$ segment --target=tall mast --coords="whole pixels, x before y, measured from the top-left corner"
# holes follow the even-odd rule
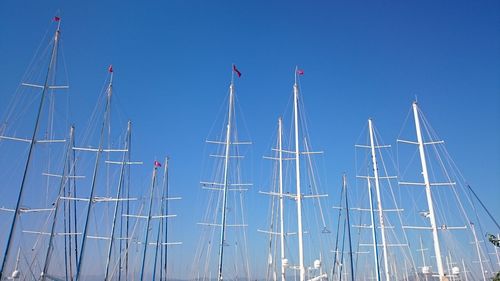
[[[380,267],[378,257],[378,243],[376,233],[376,229],[374,215],[373,204],[372,193],[370,179],[368,176],[367,180],[368,186],[368,192],[370,204],[370,212],[372,233],[373,247],[374,255],[374,259],[376,274],[376,280],[379,281],[381,280],[380,273]]]
[[[7,244],[3,256],[3,260],[0,269],[0,280],[2,280],[5,267],[11,250],[13,239],[13,234],[16,228],[18,221],[20,212],[21,202],[25,187],[29,167],[32,160],[33,151],[36,141],[36,136],[38,132],[41,114],[49,85],[48,86],[50,75],[54,66],[55,68],[60,32],[60,26],[61,22],[59,16],[54,18],[57,22],[57,28],[54,37],[54,43],[52,49],[51,56],[46,75],[41,96],[40,102],[38,106],[38,110],[33,132],[31,138],[30,144],[28,152],[28,157],[25,166],[17,200],[14,215],[9,232],[7,240]]]
[[[164,165],[164,169],[162,186],[161,205],[161,214],[162,218],[159,224],[157,235],[156,249],[155,254],[153,266],[153,280],[156,280],[156,270],[158,254],[158,250],[160,250],[160,271],[159,280],[163,280],[163,273],[165,273],[165,278],[167,275],[167,260],[168,254],[167,252],[168,224],[167,225],[168,218],[163,218],[163,216],[167,216],[168,212],[168,162],[169,158],[165,156]],[[165,238],[162,244],[161,241],[163,233]],[[162,252],[165,251],[165,253]]]
[[[350,228],[351,228],[349,210],[348,197],[347,186],[347,182],[346,175],[344,174],[342,179],[343,185],[344,190],[345,188],[345,194],[346,214],[346,219],[348,236],[349,248],[350,267],[350,271],[351,281],[355,281],[354,269],[354,265],[353,258],[351,233]]]
[[[476,251],[478,256],[478,260],[479,262],[483,281],[486,281],[485,271],[482,258],[479,242],[477,238],[477,235],[475,229],[474,223],[471,222],[470,224],[474,239],[474,243],[476,248]]]
[[[278,139],[279,161],[279,197],[280,219],[280,239],[281,261],[281,280],[286,281],[285,266],[284,262],[285,258],[284,224],[284,209],[283,186],[283,172],[282,141],[282,120],[280,117],[278,120]]]
[[[157,169],[160,165],[156,164],[159,162],[155,161],[152,178],[150,192],[150,196],[149,209],[147,218],[147,222],[145,230],[144,247],[143,253],[142,255],[142,259],[140,279],[142,281],[144,280],[144,271],[146,256],[147,249],[149,242],[148,237],[149,239],[149,230],[151,218],[153,200],[154,194],[154,190],[156,183]]]
[[[338,264],[340,268],[340,266],[342,262],[343,262],[341,257],[339,262],[339,254],[338,245],[340,229],[340,223],[342,214],[343,204],[343,195],[344,189],[342,186],[341,190],[339,206],[339,210],[338,215],[336,237],[335,247],[334,254],[335,252],[334,260],[332,268],[332,275],[331,273],[332,278],[334,278],[336,269]],[[341,240],[344,241],[344,239]]]
[[[421,131],[417,102],[414,102],[412,106],[413,107],[413,111],[416,130],[418,145],[422,169],[422,173],[424,181],[427,201],[429,212],[428,216],[430,221],[433,239],[434,250],[435,254],[438,271],[439,279],[441,281],[445,281],[446,279],[443,267],[443,265],[437,228],[432,197],[431,190],[430,181],[429,181],[424,144]]]
[[[225,238],[226,218],[227,199],[228,185],[228,177],[230,152],[232,124],[233,98],[234,100],[234,88],[233,79],[232,79],[229,90],[230,90],[228,112],[228,121],[226,130],[225,149],[224,163],[223,194],[223,201],[221,219],[221,230],[219,244],[219,249],[218,272],[218,281],[222,281],[223,277],[223,264],[224,242]]]
[[[119,206],[122,195],[123,185],[124,180],[125,166],[129,163],[127,157],[129,158],[129,150],[131,131],[131,123],[129,120],[127,127],[127,133],[125,143],[125,150],[126,150],[123,154],[122,158],[122,162],[120,164],[120,173],[116,198],[116,202],[114,207],[113,218],[112,226],[110,236],[110,240],[107,251],[107,258],[106,263],[105,276],[104,281],[108,280],[109,273],[109,269],[113,247],[115,242],[115,231]]]
[[[90,199],[88,204],[84,227],[80,254],[79,255],[76,276],[75,280],[78,281],[80,277],[85,250],[86,250],[85,245],[88,238],[87,235],[91,211],[95,201],[94,194],[99,166],[101,155],[102,156],[104,135],[107,122],[108,112],[110,110],[110,106],[112,94],[112,89],[113,73],[114,72],[110,71],[110,80],[107,91],[107,96],[104,116],[101,128],[98,148],[97,149],[97,153],[93,171],[92,182],[90,192]]]
[[[375,188],[377,201],[378,215],[381,231],[384,263],[385,277],[386,281],[390,281],[389,268],[388,258],[386,237],[383,211],[380,190],[379,176],[378,171],[376,154],[375,145],[373,124],[372,119],[368,119],[369,129],[370,140],[371,154],[371,158],[373,167],[373,171],[375,183]]]
[[[60,205],[60,197],[65,195],[64,194],[65,187],[68,182],[68,172],[69,174],[68,168],[72,169],[68,165],[64,165],[64,169],[62,174],[61,179],[58,196],[55,203],[54,210],[54,216],[52,221],[51,230],[48,246],[46,253],[43,269],[41,275],[42,281],[46,281],[46,276],[50,263],[51,256],[53,248],[53,239],[55,235],[55,228],[57,220],[57,217]],[[69,159],[71,150],[72,150],[72,146],[74,135],[74,128],[73,125],[70,129],[69,142],[67,146],[67,149],[65,157],[66,160]]]
[[[303,236],[302,213],[302,197],[301,193],[300,172],[300,163],[299,138],[298,115],[298,105],[299,93],[297,81],[297,67],[295,73],[295,82],[293,87],[294,93],[294,123],[295,145],[296,186],[297,217],[298,234],[299,254],[299,261],[300,281],[305,281],[304,253],[303,248]]]

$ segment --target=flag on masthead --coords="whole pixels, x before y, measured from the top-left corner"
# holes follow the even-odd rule
[[[233,64],[233,71],[238,75],[236,76],[241,77],[242,74],[241,73],[236,67],[237,66]]]

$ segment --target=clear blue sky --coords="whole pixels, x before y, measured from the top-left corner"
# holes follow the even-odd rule
[[[248,204],[267,204],[267,199],[256,193],[267,180],[262,178],[261,156],[268,153],[278,116],[283,113],[290,99],[295,64],[305,70],[301,85],[308,115],[310,136],[315,147],[325,151],[324,162],[328,186],[323,188],[333,194],[331,202],[337,201],[339,177],[345,170],[352,179],[354,171],[354,145],[368,118],[373,117],[386,143],[394,143],[413,100],[417,96],[422,109],[438,134],[447,142],[447,148],[465,176],[494,214],[499,215],[500,148],[500,1],[202,1],[6,1],[0,2],[0,110],[4,111],[45,31],[52,32],[51,19],[58,12],[62,19],[63,50],[71,88],[71,121],[83,129],[106,77],[107,64],[114,64],[116,99],[121,110],[134,124],[134,155],[147,163],[170,154],[172,192],[183,196],[183,202],[176,202],[178,233],[172,235],[183,239],[188,253],[196,244],[196,222],[204,209],[193,206],[203,192],[198,189],[206,137],[227,94],[231,64],[235,63],[244,75],[236,83],[239,105],[245,118],[245,128],[241,128],[254,143],[247,176],[256,184],[249,196]],[[263,210],[249,214],[250,233],[263,224]],[[137,171],[147,183],[150,166],[146,165]],[[190,254],[183,254],[184,263],[189,263]]]

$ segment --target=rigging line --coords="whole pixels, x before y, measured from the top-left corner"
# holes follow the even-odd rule
[[[334,261],[332,267],[332,278],[333,278],[335,274],[335,270],[337,262],[338,262],[337,258],[338,254],[338,242],[340,227],[341,216],[342,214],[343,202],[342,198],[343,198],[344,189],[342,187],[341,191],[339,205],[339,210],[338,215],[336,237],[335,244]]]
[[[467,185],[468,189],[474,196],[478,201],[486,212],[490,218],[495,224],[500,231],[500,226],[499,224],[492,215],[480,199],[472,188],[468,183]]]
[[[47,39],[47,35],[50,29],[50,27],[46,29],[45,33],[42,38],[27,67],[24,74],[21,76],[23,81],[28,81],[28,76],[35,66],[34,65],[35,61],[37,57],[44,57],[48,51],[52,45],[53,41],[51,40],[45,47],[41,54],[39,54],[41,48],[43,44]],[[12,114],[16,113],[15,106],[22,98],[22,95],[20,98],[19,95],[22,87],[23,87],[20,83],[14,92],[14,97],[10,101],[7,107],[7,111],[3,115],[1,120],[5,123],[11,118]]]
[[[411,261],[411,265],[414,270],[416,270],[416,264],[410,249],[410,243],[406,231],[403,227],[402,230],[404,238],[404,241],[407,246],[406,247],[409,253],[409,256]],[[394,190],[392,185],[390,179],[387,179],[387,181],[392,199],[396,209],[400,209],[394,194]],[[379,158],[381,162],[383,168],[384,174],[387,178],[389,177],[387,168],[384,156],[381,152],[381,149],[379,149]],[[403,225],[403,221],[401,216],[401,212],[397,212],[397,214],[399,221],[401,227]],[[378,139],[381,138],[377,130],[376,135],[377,142],[378,144]],[[418,272],[415,271],[415,275],[416,275],[418,280],[420,280],[419,275],[418,277]],[[389,158],[391,158],[391,154],[389,154]],[[403,251],[403,255],[407,256]],[[396,238],[398,241],[399,244],[399,239]]]
[[[160,281],[163,277],[163,273],[165,274],[165,278],[167,278],[167,273],[168,247],[161,247],[160,268]],[[169,158],[168,155],[165,159],[165,165],[162,186],[163,184],[163,197],[168,199],[169,195],[169,187],[168,166],[168,162]],[[168,243],[168,218],[163,218],[161,222],[162,233],[161,234],[164,239],[164,243]],[[161,210],[162,214],[169,215],[169,200],[164,200],[166,201],[161,203]],[[164,223],[164,228],[163,226]]]
[[[465,217],[467,221],[466,224],[471,224],[471,221],[466,212],[464,208],[456,190],[456,188],[452,188],[455,196],[459,205],[461,211]],[[451,182],[451,179],[449,175],[447,170],[445,168],[444,163],[441,157],[441,156],[437,150],[438,148],[435,146],[433,146],[434,149],[438,159],[443,169],[448,181]],[[425,123],[428,134],[431,134],[432,131],[435,135],[435,133],[433,129],[425,118],[422,113],[422,119],[423,119]],[[475,214],[476,216],[477,223],[479,224],[479,228],[482,234],[483,233],[484,233],[474,204],[472,201],[472,206]],[[486,258],[489,262],[490,268],[494,268],[491,260],[487,255]],[[431,132],[428,131],[430,130]],[[481,246],[480,249],[482,248]]]
[[[485,259],[488,260],[488,263],[490,267],[490,271],[492,271],[494,267],[492,259],[489,257],[488,253],[488,249],[485,244],[483,247],[479,246],[480,248],[480,249],[484,250]],[[478,212],[477,212],[475,204],[473,204],[473,208],[477,223],[479,226],[479,230],[482,235],[484,236],[488,235],[483,231],[483,228],[479,218]]]
[[[67,67],[65,55],[64,48],[63,44],[61,44],[60,53],[62,59],[62,63],[64,71],[65,76],[67,81],[66,81],[69,88],[69,78],[68,69]],[[72,112],[70,108],[70,98],[71,96],[68,90],[68,94],[66,96],[66,104],[65,109],[66,107],[65,120],[64,118],[65,122],[64,127],[69,127],[69,120],[70,112]]]
[[[477,196],[476,194],[469,185],[467,185],[470,192],[471,190],[472,192],[481,205],[488,214],[490,217],[500,230],[500,226],[499,225],[496,221],[482,202]],[[455,163],[454,163],[446,149],[444,145],[443,146],[443,150],[447,159],[449,158],[455,167],[456,167]],[[429,125],[427,120],[423,114],[422,114],[425,124],[429,126],[431,131],[434,132],[433,128]],[[438,155],[441,165],[444,166],[443,162],[438,152],[435,153],[438,154]],[[458,168],[456,168],[461,178],[464,180],[463,176]],[[446,170],[445,171],[446,175],[449,180],[449,176]],[[469,201],[471,202],[474,209],[475,209],[473,202],[474,201]],[[469,221],[470,221],[467,216],[466,213],[465,215]],[[480,223],[479,220],[478,218],[478,223]],[[477,212],[476,215],[477,217]]]
[[[24,252],[22,251],[21,250],[21,254],[24,259],[26,264],[28,265],[28,269],[31,274],[33,278],[32,280],[37,280],[33,271],[32,262],[29,262],[29,261]]]
[[[311,155],[307,154],[308,165],[310,177],[312,181],[314,189],[315,194],[319,194],[318,192],[315,175],[314,172],[312,165]],[[323,225],[322,225],[326,230],[326,223],[321,202],[319,197],[318,196],[317,200],[319,207],[321,219]],[[306,138],[304,138],[304,143],[306,151],[309,152],[309,148],[308,143]]]
[[[4,252],[3,259],[0,269],[0,280],[2,277],[5,266],[9,253],[12,241],[12,235],[15,229],[16,223],[18,219],[18,214],[26,180],[27,176],[28,169],[31,161],[36,136],[39,130],[41,114],[46,96],[46,92],[47,86],[54,61],[54,59],[57,55],[57,50],[59,34],[59,27],[58,27],[55,34],[53,47],[51,53],[51,58],[49,62],[47,73],[45,78],[44,87],[41,96],[39,104],[34,127],[29,148],[28,157],[26,162],[19,192],[18,191],[18,196],[15,209],[16,211],[14,215],[7,240],[7,244]]]
[[[342,274],[344,262],[344,253],[345,241],[346,227],[347,221],[345,217],[344,220],[343,228],[342,243],[341,254],[340,261],[338,277],[339,275],[339,281],[343,280],[342,279]]]
[[[271,232],[273,232],[274,228],[274,220],[273,222],[274,214],[274,207],[275,200],[272,196],[271,199],[271,203],[270,201],[271,207],[270,205],[271,215],[271,223],[269,227],[270,232],[269,235],[268,234],[269,239],[268,242],[269,240],[268,247],[269,245],[268,252],[268,257],[271,253],[272,247],[272,241],[273,235]],[[266,271],[266,276],[270,281],[270,276],[269,278],[270,273],[270,269],[271,265],[268,260],[268,265]]]
[[[71,249],[71,236],[67,238],[64,234],[64,262],[65,276],[66,280],[70,280],[69,277],[72,271],[71,264],[71,257],[68,248]],[[63,231],[66,233],[71,233],[71,214],[68,215],[67,211],[70,210],[68,206],[71,202],[66,202],[64,199],[62,212],[63,214]],[[71,156],[71,142],[68,142],[69,149],[67,153],[67,159],[65,160],[64,167],[69,170],[68,163]],[[69,193],[68,189],[70,184],[70,180],[67,185],[65,183],[63,190],[63,195],[70,198]],[[68,263],[69,265],[69,271],[68,268]]]
[[[319,194],[315,178],[313,165],[312,164],[311,156],[307,154],[307,172],[309,179],[309,184],[310,190],[312,194]],[[322,205],[319,197],[312,200],[317,199],[318,206],[314,205],[312,209],[316,215],[316,207],[319,207],[320,218],[322,221],[322,227],[323,227],[322,231],[329,231],[327,228],[325,218],[323,212]],[[320,257],[322,256],[321,249],[323,249],[324,239],[319,234],[318,236]],[[306,138],[304,138],[305,151],[309,151],[308,143]],[[313,216],[316,221],[316,225],[319,227],[320,223],[317,215]],[[313,248],[313,241],[309,240],[309,248]],[[312,183],[312,188],[310,187]],[[308,237],[311,238],[311,236]],[[312,251],[309,252],[312,253]]]
[[[247,236],[247,228],[243,228],[243,251],[240,251],[243,256],[244,253],[246,257],[249,257],[248,253]],[[241,209],[241,216],[242,224],[246,226],[246,222],[245,218],[246,218],[244,211],[244,202],[243,200],[244,196],[243,192],[239,192],[240,203]],[[249,259],[247,258],[243,260],[245,260],[246,270],[246,278],[250,279],[251,281],[250,270]]]
[[[362,228],[358,228],[357,233],[357,238],[358,242],[356,250],[356,261],[355,270],[356,274],[358,272],[358,268],[359,262],[358,258],[360,250],[360,239]],[[364,214],[362,212],[359,217],[359,223],[357,224],[361,225],[362,223]],[[363,202],[366,201],[364,195],[365,197],[365,193],[362,193],[361,201]]]
[[[412,104],[409,108],[409,109],[406,116],[400,129],[400,132],[398,134],[398,138],[400,137],[404,129],[405,128],[409,118],[411,116],[412,112]]]
[[[77,193],[76,176],[75,178],[76,172],[76,164],[77,162],[76,153],[73,149],[72,153],[71,164],[72,164],[74,168],[72,169],[73,183],[73,195],[76,199],[78,195]],[[76,201],[73,202],[74,224],[74,230],[76,234],[78,231],[77,216],[77,212]],[[76,235],[74,236],[75,252],[75,268],[78,263],[78,239]],[[71,144],[70,142],[70,144],[73,148],[75,144],[74,138]],[[73,274],[71,274],[71,281],[73,281]],[[71,209],[69,212],[70,212],[71,215]],[[71,203],[70,201],[70,205],[71,207]]]

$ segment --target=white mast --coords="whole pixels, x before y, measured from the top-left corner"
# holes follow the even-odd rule
[[[300,178],[300,164],[299,139],[298,116],[298,95],[299,93],[297,81],[297,68],[295,74],[295,82],[293,87],[294,93],[294,122],[295,144],[296,182],[296,191],[297,213],[298,238],[299,250],[299,263],[300,281],[305,281],[304,253],[303,250],[303,237],[302,214],[302,200]]]
[[[413,107],[413,111],[416,130],[418,145],[421,163],[422,169],[422,173],[424,180],[427,201],[429,210],[429,214],[428,216],[430,221],[433,238],[434,249],[438,271],[439,279],[441,281],[445,281],[446,279],[444,271],[437,228],[432,198],[431,189],[430,183],[428,175],[426,159],[423,140],[421,130],[419,117],[418,112],[418,107],[417,102],[414,102],[412,106]]]
[[[373,204],[372,194],[371,187],[370,179],[368,177],[367,180],[368,186],[368,190],[370,205],[370,215],[371,221],[372,235],[374,256],[374,260],[376,273],[376,281],[380,281],[380,269],[378,257],[378,245],[376,234],[375,221],[374,217]]]
[[[377,163],[375,147],[374,138],[374,131],[372,122],[372,118],[368,120],[369,128],[371,154],[375,184],[375,189],[376,193],[379,222],[380,223],[382,240],[383,253],[384,263],[385,276],[387,281],[390,281],[390,277],[388,259],[387,247],[385,230],[384,217],[381,198],[380,191],[379,177]]]
[[[481,271],[483,281],[486,281],[485,271],[484,269],[482,257],[478,239],[477,238],[476,232],[475,230],[474,223],[471,222],[470,224],[474,239],[474,243],[476,248],[477,253]]]
[[[282,120],[280,117],[278,120],[278,138],[279,160],[279,197],[280,219],[280,239],[281,261],[281,280],[286,281],[285,266],[285,252],[284,229],[284,209],[283,186],[283,172],[282,141]]]
[[[224,164],[223,192],[223,201],[221,219],[221,228],[219,250],[218,273],[218,281],[223,281],[223,252],[225,236],[226,220],[227,197],[228,187],[228,175],[230,152],[230,147],[231,141],[230,141],[232,126],[233,97],[234,93],[234,88],[233,81],[231,81],[230,88],[229,102],[228,113],[228,121],[226,131],[225,149]]]

